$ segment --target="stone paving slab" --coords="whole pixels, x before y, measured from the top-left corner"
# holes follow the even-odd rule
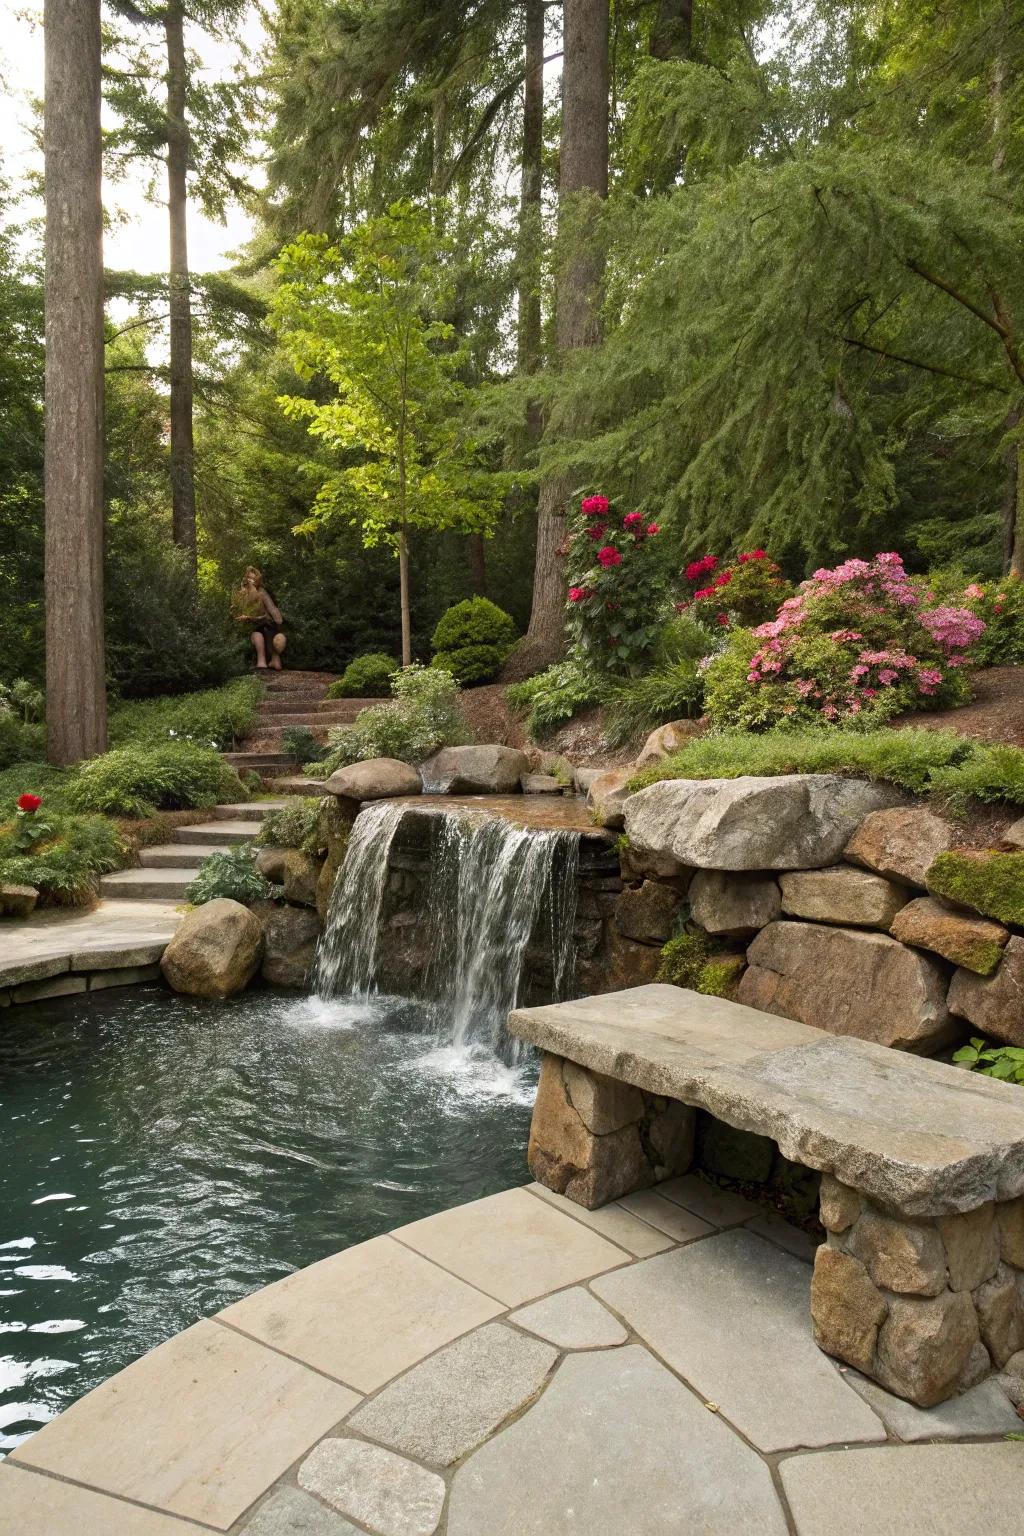
[[[358,1403],[357,1394],[214,1322],[203,1320],[149,1353],[74,1404],[22,1445],[10,1459],[225,1531],[300,1456]]]
[[[361,1536],[360,1532],[346,1519],[300,1489],[285,1485],[267,1500],[239,1532],[239,1536]]]
[[[741,1225],[761,1213],[763,1207],[731,1191],[717,1186],[694,1174],[688,1174],[665,1181],[657,1186],[657,1193],[664,1198],[683,1206],[713,1226],[720,1229]]]
[[[551,1346],[526,1337],[500,1323],[488,1323],[443,1349],[382,1390],[373,1400],[357,1409],[347,1422],[354,1430],[395,1450],[440,1467],[449,1466],[485,1440],[506,1419],[540,1391],[558,1356]]]
[[[1013,1086],[932,1060],[849,1037],[840,1037],[723,1000],[668,986],[650,985],[603,996],[513,1012],[508,1022],[512,1033],[580,1065],[704,1109],[731,1126],[772,1138],[786,1157],[835,1177],[909,1216],[934,1216],[970,1210],[993,1199],[1010,1199],[1024,1193],[1024,1104]]]
[[[716,1228],[687,1209],[666,1199],[654,1190],[643,1190],[622,1197],[618,1203],[621,1208],[641,1218],[659,1230],[664,1232],[676,1242],[686,1242],[707,1235]]]
[[[762,1209],[745,1224],[747,1230],[767,1239],[807,1263],[813,1264],[817,1249],[824,1240],[823,1236],[815,1236],[796,1226],[774,1211]]]
[[[615,1317],[583,1287],[571,1287],[511,1313],[508,1320],[565,1350],[587,1350],[614,1347],[627,1342],[628,1334]]]
[[[929,1409],[922,1409],[890,1393],[852,1369],[845,1372],[844,1378],[878,1415],[892,1435],[906,1443],[1004,1436],[1009,1433],[1024,1433],[1024,1424],[996,1379],[992,1377],[964,1393]],[[1024,1512],[1024,1454],[1020,1468],[1022,1480],[1021,1497]]]
[[[161,1513],[125,1503],[100,1493],[17,1467],[9,1461],[0,1465],[0,1536],[200,1536],[204,1528]]]
[[[448,1536],[691,1536],[784,1536],[787,1527],[766,1464],[642,1347],[635,1346],[567,1357],[539,1402],[474,1454],[454,1475],[447,1526]]]
[[[373,1391],[432,1352],[505,1310],[503,1305],[386,1235],[343,1251],[299,1271],[226,1308],[219,1316],[241,1331],[364,1393]]]
[[[379,1536],[432,1536],[439,1522],[446,1491],[442,1478],[382,1448],[347,1438],[333,1438],[323,1441],[300,1466],[298,1476],[300,1486],[317,1494],[343,1513],[350,1515]]]
[[[884,1439],[884,1427],[813,1343],[808,1325],[810,1273],[806,1265],[741,1228],[632,1265],[631,1269],[592,1281],[591,1290],[619,1314],[666,1362],[764,1452]]]
[[[152,901],[145,904],[124,900],[102,900],[93,910],[45,909],[20,922],[0,924],[0,986],[12,986],[24,981],[40,980],[72,969],[83,970],[98,964],[105,968],[151,962],[117,957],[165,947],[184,916],[175,904]],[[114,957],[102,961],[103,954]]]
[[[1005,1441],[997,1444],[890,1447],[819,1453],[787,1459],[781,1466],[781,1481],[792,1511],[797,1536],[939,1536],[1010,1536],[1021,1529],[1024,1506],[1024,1445]]]
[[[633,1257],[647,1257],[672,1247],[672,1240],[668,1235],[623,1209],[617,1201],[595,1210],[589,1210],[537,1183],[527,1186],[529,1192],[616,1244]]]
[[[628,1261],[628,1255],[576,1221],[565,1216],[524,1189],[513,1189],[440,1213],[398,1229],[395,1235],[420,1253],[509,1306],[515,1306]]]

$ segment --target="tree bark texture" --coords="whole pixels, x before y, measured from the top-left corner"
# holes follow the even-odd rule
[[[542,222],[542,170],[544,91],[543,69],[544,47],[544,0],[525,0],[525,69],[519,237],[519,285],[517,341],[518,365],[521,372],[532,373],[540,366],[542,329],[541,288]]]
[[[399,562],[402,666],[407,668],[412,662],[409,581],[409,556],[407,536],[403,526],[399,536]]]
[[[101,80],[100,0],[45,0],[45,470],[46,715],[50,761],[66,766],[107,750],[103,593],[103,277],[100,126]]]
[[[170,409],[172,524],[174,542],[186,552],[194,573],[197,562],[196,511],[194,483],[192,321],[187,241],[187,174],[189,154],[189,133],[186,114],[187,68],[184,40],[184,0],[169,0],[164,20],[167,58],[167,157],[170,242],[169,279],[170,339]]]
[[[649,54],[657,60],[688,59],[692,56],[692,24],[693,0],[659,0],[658,7],[649,42]]]
[[[593,193],[604,199],[608,191],[609,0],[566,0],[563,9],[563,53],[559,196],[559,223],[562,230],[569,228],[579,196]],[[503,674],[510,678],[523,677],[555,661],[564,649],[565,570],[559,550],[566,536],[566,513],[573,488],[571,476],[561,475],[544,480],[539,495],[532,609],[528,631]],[[576,237],[573,252],[559,274],[556,298],[556,335],[560,362],[577,349],[595,345],[600,339],[600,285],[603,272],[603,256],[598,243]]]

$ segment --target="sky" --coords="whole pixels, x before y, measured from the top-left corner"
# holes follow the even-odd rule
[[[19,191],[27,174],[42,169],[42,156],[33,139],[34,103],[42,100],[44,75],[43,56],[42,5],[31,0],[0,0],[0,172]],[[166,270],[168,237],[166,208],[147,202],[145,178],[137,177],[104,186],[104,201],[109,214],[121,213],[105,236],[104,260],[110,269],[155,272]],[[239,208],[229,209],[226,226],[207,220],[194,205],[189,212],[189,251],[191,268],[197,272],[217,270],[230,265],[230,254],[248,240],[253,223]],[[202,55],[203,68],[214,77],[230,73],[239,52],[236,43],[214,43],[189,27],[185,41]],[[251,48],[259,47],[263,32],[255,7],[239,31],[241,40]],[[26,216],[41,214],[40,204],[25,200],[24,209]]]

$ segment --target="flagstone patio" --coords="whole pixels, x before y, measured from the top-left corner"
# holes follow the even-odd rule
[[[590,1213],[534,1184],[423,1219],[300,1271],[174,1337],[72,1407],[0,1465],[0,1536],[194,1536],[210,1530],[239,1536],[630,1536],[863,1536],[986,1536],[1016,1528],[1024,1498],[1024,1446],[1006,1438],[1024,1425],[994,1379],[931,1411],[916,1409],[830,1361],[811,1344],[808,1317],[811,1241],[795,1228],[764,1223],[764,1210],[691,1175]]]

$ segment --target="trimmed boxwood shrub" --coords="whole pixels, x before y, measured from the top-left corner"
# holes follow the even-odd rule
[[[327,694],[328,698],[347,698],[388,697],[392,677],[400,670],[400,663],[384,653],[368,653],[352,659],[341,678],[329,686]]]
[[[440,619],[433,634],[434,666],[448,671],[461,684],[481,683],[492,680],[498,673],[518,637],[514,621],[508,613],[486,598],[476,597],[453,605]]]
[[[66,803],[75,810],[103,812],[109,815],[144,818],[159,810],[209,808],[221,802],[248,799],[248,794],[238,777],[214,749],[180,741],[158,745],[119,748],[83,763],[65,793]]]

